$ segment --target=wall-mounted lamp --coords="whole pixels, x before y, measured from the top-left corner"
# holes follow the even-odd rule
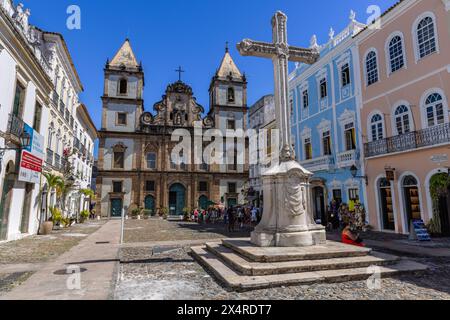
[[[350,169],[351,175],[352,173],[353,178],[358,179],[364,179],[367,187],[369,183],[368,179],[368,177],[367,175],[363,176],[359,176],[357,175],[358,173],[358,169],[354,164]]]
[[[21,145],[21,147],[17,148],[10,148],[6,147],[4,148],[0,148],[0,172],[2,169],[2,164],[4,155],[6,151],[22,151],[22,150],[30,148],[31,141],[31,137],[29,133],[25,132],[24,131],[20,137]]]

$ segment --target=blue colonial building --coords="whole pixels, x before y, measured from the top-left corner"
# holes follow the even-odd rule
[[[321,53],[320,61],[313,65],[297,64],[295,71],[290,74],[290,95],[292,110],[292,132],[295,143],[297,159],[305,168],[314,173],[312,180],[312,196],[316,219],[324,223],[327,215],[327,207],[333,199],[341,203],[348,203],[352,200],[359,200],[362,204],[366,203],[364,170],[362,155],[362,140],[359,117],[360,93],[360,79],[358,63],[358,52],[353,36],[366,26],[356,21],[352,11],[349,25],[340,33],[336,37],[332,28],[329,34],[329,41],[323,45],[318,45],[316,35],[311,40],[311,47],[316,47]]]

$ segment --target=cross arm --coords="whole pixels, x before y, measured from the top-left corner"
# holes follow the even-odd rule
[[[289,60],[295,62],[299,62],[309,64],[313,64],[317,62],[320,57],[320,54],[318,50],[314,49],[309,49],[297,47],[291,47],[293,46],[289,47]]]
[[[251,56],[267,58],[272,58],[277,55],[276,49],[274,45],[270,43],[255,41],[248,39],[246,39],[236,45],[239,52],[242,56]]]

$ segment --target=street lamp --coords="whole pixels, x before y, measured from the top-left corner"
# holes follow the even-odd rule
[[[30,148],[31,144],[31,137],[29,133],[25,132],[23,132],[20,137],[21,145],[19,148],[12,148],[8,147],[0,148],[0,172],[2,169],[2,164],[4,155],[6,151],[22,151],[22,150]]]
[[[359,176],[357,175],[358,173],[358,169],[354,164],[350,169],[350,171],[354,179],[355,178],[360,179],[364,179],[366,183],[367,186],[368,184],[368,177],[367,175],[363,176]]]

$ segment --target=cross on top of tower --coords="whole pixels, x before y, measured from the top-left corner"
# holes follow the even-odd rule
[[[186,73],[185,72],[180,65],[179,68],[176,70],[174,71],[177,72],[179,75],[179,82],[181,82],[181,79],[182,73]]]

